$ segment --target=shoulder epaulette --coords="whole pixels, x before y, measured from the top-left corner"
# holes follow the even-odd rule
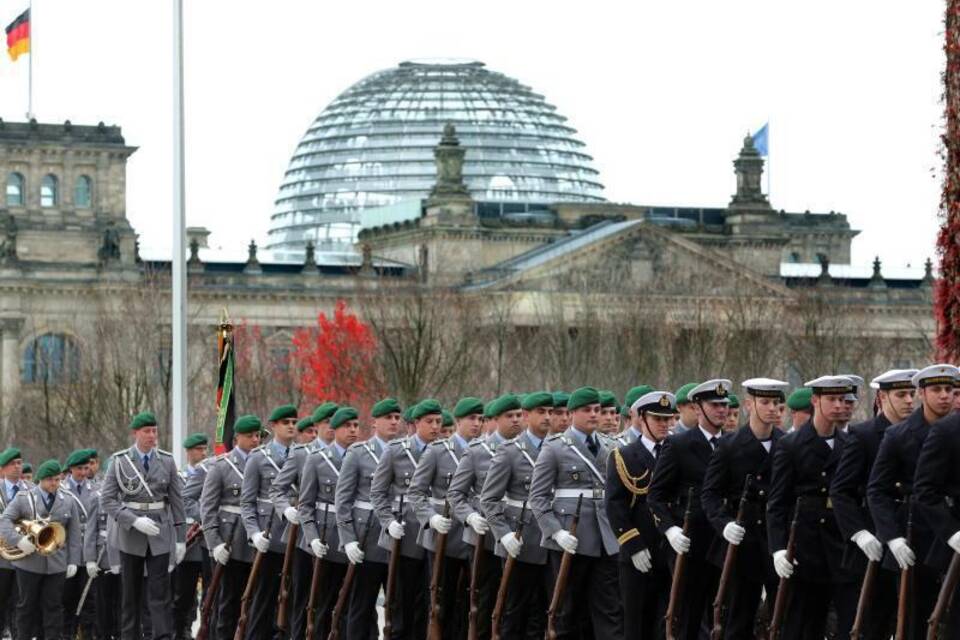
[[[400,446],[406,443],[407,438],[399,438],[397,439],[391,440],[389,443],[390,446]]]
[[[449,438],[439,438],[431,442],[429,446],[445,446],[449,442]]]
[[[227,452],[214,456],[214,461],[219,461],[227,458],[228,454],[228,452]]]
[[[251,451],[251,454],[255,452],[262,451],[266,452],[266,445],[260,445],[256,447]]]
[[[173,453],[164,450],[158,449],[157,448],[157,452],[168,457],[173,457]]]
[[[468,448],[477,447],[484,443],[484,440],[481,438],[475,438],[468,443]]]
[[[354,449],[367,445],[367,441],[358,441],[348,446],[347,449],[348,451]]]
[[[563,433],[555,433],[557,434],[552,434],[548,436],[547,435],[546,441],[553,441],[555,440],[563,437]]]
[[[110,456],[111,458],[122,455],[128,452],[130,450],[128,449],[124,449],[115,452]]]

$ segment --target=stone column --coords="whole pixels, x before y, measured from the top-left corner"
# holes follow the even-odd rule
[[[2,335],[0,339],[0,381],[2,385],[0,389],[0,415],[2,415],[2,432],[7,437],[4,441],[12,434],[11,425],[11,414],[20,386],[20,373],[19,369],[20,359],[19,348],[20,336],[24,321],[20,318],[0,318],[0,331]]]

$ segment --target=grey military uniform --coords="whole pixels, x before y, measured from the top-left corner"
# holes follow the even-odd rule
[[[561,550],[551,536],[561,529],[568,529],[575,513],[579,495],[583,496],[581,515],[576,534],[578,540],[577,555],[600,557],[603,551],[609,555],[616,555],[620,547],[611,529],[603,503],[607,459],[613,447],[610,439],[601,436],[597,438],[599,450],[596,458],[573,432],[574,428],[570,427],[564,433],[551,436],[544,442],[536,462],[530,490],[529,505],[536,517],[542,533],[542,546],[552,550]]]
[[[455,438],[433,441],[425,450],[418,462],[407,493],[407,498],[421,526],[417,542],[429,551],[435,551],[437,533],[429,524],[430,517],[437,514],[442,515],[450,486],[465,448]],[[463,542],[463,523],[453,517],[453,504],[448,515],[454,522],[447,536],[446,551],[445,556],[464,559],[470,557],[471,549]]]
[[[148,471],[144,469],[140,455],[135,446],[114,454],[101,489],[101,507],[115,522],[108,532],[108,544],[128,554],[146,558],[149,547],[150,555],[157,556],[170,553],[176,542],[183,542],[185,534],[185,515],[182,494],[183,485],[171,453],[156,449],[152,452]],[[147,536],[133,527],[133,523],[139,516],[145,516],[157,523],[160,528],[160,534],[156,536]]]
[[[541,449],[534,445],[525,431],[514,439],[498,447],[487,471],[480,498],[481,511],[488,522],[497,541],[495,553],[504,558],[508,555],[499,542],[504,536],[517,530],[523,506],[528,499],[535,464]],[[544,565],[547,560],[546,550],[541,545],[541,532],[529,505],[524,516],[524,525],[521,536],[523,543],[518,560],[526,563]]]
[[[312,554],[309,542],[315,539],[321,539],[329,548],[324,560],[345,564],[347,560],[340,547],[336,518],[335,503],[336,486],[339,479],[342,461],[335,446],[331,446],[311,452],[306,458],[301,479],[298,510],[303,536],[300,543],[300,548]]]
[[[23,519],[35,520],[49,517],[51,521],[58,522],[66,529],[66,542],[64,546],[52,554],[45,556],[35,552],[19,560],[13,562],[14,568],[32,573],[46,575],[65,573],[67,565],[80,566],[83,558],[82,547],[81,516],[77,502],[68,496],[61,489],[57,491],[49,512],[44,503],[42,490],[37,486],[25,491],[19,492],[14,500],[9,503],[0,518],[0,536],[9,545],[15,546],[23,536],[15,530],[14,524]]]
[[[247,536],[241,520],[240,498],[246,461],[236,447],[230,452],[217,457],[209,464],[200,499],[200,510],[204,536],[208,549],[213,550],[222,543],[226,543],[230,549],[230,559],[248,563],[253,561],[254,550],[247,542]],[[225,540],[224,536],[230,536],[230,541]]]
[[[193,468],[189,467],[182,474],[184,481],[183,497],[186,517],[185,521],[188,528],[201,521],[199,501],[207,471],[207,465],[213,460],[208,458],[198,462]],[[184,559],[185,562],[198,562],[202,561],[201,547],[206,547],[204,538],[201,533],[198,543],[188,550]]]
[[[392,551],[393,541],[387,530],[389,523],[396,520],[395,510],[397,509],[400,495],[405,495],[411,483],[421,453],[413,445],[414,437],[393,440],[383,453],[371,483],[371,500],[382,529],[378,541],[379,546]],[[406,531],[400,545],[400,555],[417,560],[422,559],[425,555],[425,551],[417,542],[419,526],[411,505],[405,501],[402,519]]]
[[[496,450],[506,441],[495,432],[484,438],[477,438],[472,441],[463,456],[451,483],[448,495],[455,519],[461,523],[465,523],[468,516],[475,512],[482,515],[480,504],[480,495],[488,469]],[[463,540],[471,546],[475,547],[478,537],[472,527],[465,526],[463,530]],[[496,543],[495,536],[485,535],[484,540],[484,547],[493,553]]]
[[[120,565],[119,551],[114,547],[107,545],[108,530],[113,525],[113,521],[102,508],[99,492],[98,497],[89,511],[83,533],[83,563],[96,562],[99,568],[105,571]]]
[[[6,492],[6,483],[0,478],[0,513],[5,510],[11,500],[9,498]],[[14,568],[13,564],[9,561],[0,558],[0,569],[13,570]],[[16,484],[18,488],[18,492],[28,489],[31,485],[20,479]]]
[[[356,443],[348,448],[340,469],[340,476],[335,493],[335,505],[338,533],[341,547],[351,542],[360,542],[369,520],[371,528],[364,549],[364,562],[387,563],[390,555],[376,543],[381,532],[380,522],[375,517],[371,520],[369,516],[373,508],[370,495],[371,484],[376,470],[386,445],[377,437],[366,442]]]
[[[269,497],[280,515],[290,507],[296,507],[296,499],[299,494],[303,467],[307,457],[311,452],[325,448],[325,444],[317,439],[309,443],[294,445],[281,468],[280,473],[276,476],[270,489]],[[301,527],[298,531],[298,538],[302,542],[303,531]],[[286,542],[286,529],[282,540]]]
[[[625,430],[614,438],[615,439],[617,448],[626,446],[634,442],[639,439],[639,435],[635,428],[631,426]]]
[[[282,512],[277,512],[274,517],[274,505],[270,498],[270,492],[274,482],[285,462],[286,456],[279,455],[272,445],[269,444],[253,449],[246,463],[240,501],[244,527],[248,538],[252,538],[255,533],[266,531],[269,525],[270,551],[282,554],[285,550],[283,539],[286,520],[282,516]]]

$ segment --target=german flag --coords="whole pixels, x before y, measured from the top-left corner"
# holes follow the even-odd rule
[[[8,51],[11,60],[16,61],[20,55],[30,52],[30,9],[27,9],[6,27],[6,32]]]

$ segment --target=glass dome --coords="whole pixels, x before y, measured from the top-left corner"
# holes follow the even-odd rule
[[[315,119],[300,142],[290,162],[276,200],[267,247],[282,252],[301,252],[309,240],[321,251],[349,251],[363,220],[363,210],[426,197],[435,181],[434,151],[446,122],[454,123],[461,144],[465,149],[464,178],[475,201],[538,204],[603,201],[602,183],[575,131],[546,99],[516,80],[488,69],[479,61],[405,61],[397,67],[371,74],[342,93]]]

